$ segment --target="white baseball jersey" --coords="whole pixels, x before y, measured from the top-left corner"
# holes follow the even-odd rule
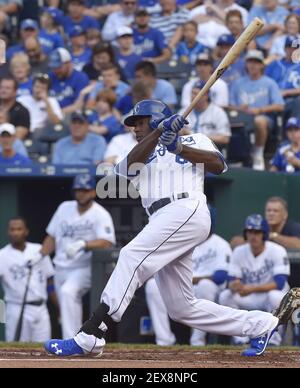
[[[120,162],[116,167],[116,173],[131,179],[133,184],[139,192],[142,199],[142,204],[145,208],[149,207],[152,203],[160,199],[185,192],[189,193],[190,198],[198,199],[204,203],[206,202],[206,198],[203,192],[204,184],[204,165],[200,164],[196,165],[184,159],[179,155],[175,155],[167,151],[166,146],[159,144],[149,158],[145,165],[133,166],[127,172],[127,157]],[[222,155],[217,149],[211,140],[203,134],[195,134],[181,137],[182,144],[194,148],[217,153],[222,159]],[[228,168],[225,163],[224,171]]]
[[[273,281],[273,277],[277,275],[290,275],[290,264],[287,255],[286,249],[280,245],[270,241],[266,241],[265,246],[265,250],[259,255],[255,257],[252,252],[249,244],[244,244],[234,249],[231,263],[229,269],[229,275],[233,277],[240,278],[244,284],[256,284],[256,285],[269,283]]]
[[[209,277],[213,275],[216,271],[221,270],[228,271],[229,263],[232,255],[232,251],[230,246],[228,242],[221,237],[213,233],[206,241],[196,247],[193,253],[193,262],[194,266],[193,271],[193,277]]]
[[[37,255],[41,249],[41,245],[27,242],[25,250],[23,252],[14,248],[10,245],[5,246],[4,248],[0,250],[0,276],[5,294],[5,301],[8,303],[14,303],[21,304],[23,300],[29,272],[27,265],[28,261]],[[47,279],[54,276],[54,269],[50,257],[46,256],[42,260],[32,267],[32,271],[27,298],[27,301],[37,301],[42,300],[47,301],[48,297],[47,292]]]
[[[116,157],[116,164],[120,162],[134,147],[137,143],[137,141],[134,133],[129,132],[129,133],[117,135],[112,138],[107,147],[104,158],[105,160],[112,157]]]
[[[208,137],[216,135],[220,135],[231,136],[231,132],[230,125],[228,117],[226,113],[222,108],[218,106],[213,103],[210,103],[207,108],[207,109],[202,112],[199,112],[195,110],[192,111],[188,119],[189,123],[187,127],[194,133],[202,133]],[[184,109],[179,112],[181,115],[184,111]]]
[[[57,267],[68,268],[80,268],[90,264],[92,252],[82,251],[78,252],[75,257],[69,258],[65,252],[67,245],[78,240],[90,241],[98,239],[103,239],[115,244],[115,235],[113,222],[109,212],[105,210],[102,206],[94,202],[90,209],[81,215],[78,210],[78,206],[76,201],[66,201],[61,204],[53,216],[47,228],[47,233],[55,239],[56,249],[54,262]]]

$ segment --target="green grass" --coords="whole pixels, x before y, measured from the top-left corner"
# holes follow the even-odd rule
[[[238,351],[243,348],[240,347],[224,345],[211,345],[203,347],[192,347],[188,345],[178,345],[167,347],[163,347],[151,344],[133,344],[115,343],[111,343],[106,346],[105,350],[115,350],[119,349],[123,351],[143,350],[154,351],[185,351],[189,352],[204,351]],[[17,349],[42,349],[42,345],[35,343],[12,343],[0,342],[0,349],[8,349],[12,348]],[[272,351],[294,351],[300,352],[300,347],[282,346],[284,347],[271,347]]]

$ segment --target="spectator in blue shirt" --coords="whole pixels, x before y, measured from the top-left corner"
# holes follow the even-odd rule
[[[41,30],[40,31],[39,38],[44,54],[48,55],[54,50],[60,47],[64,47],[64,41],[59,29],[59,25],[61,24],[63,16],[63,12],[57,8],[51,7],[46,7],[42,9],[42,13],[40,17]]]
[[[284,172],[293,173],[300,172],[300,117],[291,117],[287,122],[285,127],[288,141],[282,144],[277,150],[274,157],[271,161],[271,171],[275,172],[280,171]]]
[[[116,102],[116,94],[110,89],[105,89],[100,91],[96,99],[96,105],[95,110],[92,115],[89,116],[90,127],[90,131],[103,136],[108,144],[114,136],[122,133],[123,129],[120,122],[113,112],[114,106]]]
[[[198,32],[198,24],[192,20],[187,22],[183,26],[183,41],[179,42],[176,48],[176,57],[185,63],[189,63],[195,65],[197,58],[201,53],[206,52],[210,52],[210,49],[206,46],[202,45],[199,41],[198,43],[196,39]]]
[[[31,68],[28,56],[24,53],[15,53],[10,63],[10,71],[14,79],[17,81],[18,85],[17,94],[17,98],[26,95],[31,95],[32,91],[32,80],[30,77]]]
[[[123,74],[128,82],[132,81],[135,76],[135,68],[138,63],[142,61],[142,57],[136,54],[134,49],[133,42],[133,32],[131,28],[126,26],[121,26],[117,31],[117,37],[118,47],[116,50],[116,56],[115,54],[116,61],[122,70]]]
[[[81,26],[76,25],[72,28],[69,35],[71,46],[70,50],[72,58],[72,62],[75,70],[80,71],[82,70],[84,66],[90,62],[92,55],[92,50],[87,47],[86,38],[86,33]]]
[[[103,136],[89,133],[89,126],[88,119],[85,113],[81,112],[74,112],[71,116],[70,131],[71,135],[61,139],[57,142],[55,146],[52,160],[53,164],[91,165],[96,165],[102,161],[103,161],[106,148],[106,142]]]
[[[95,87],[90,94],[87,104],[87,109],[92,109],[95,107],[96,101],[97,96],[101,90],[106,89],[110,89],[115,92],[117,97],[117,101],[129,92],[130,86],[126,83],[120,80],[121,76],[119,67],[113,64],[105,66],[102,70],[102,80],[96,83]]]
[[[246,75],[245,64],[244,59],[244,55],[240,55],[233,64],[231,64],[221,77],[227,84],[229,88],[233,81],[242,77]],[[234,36],[230,34],[223,34],[218,39],[216,48],[215,53],[218,60],[214,63],[216,68],[222,60],[235,42]]]
[[[296,36],[288,36],[285,41],[285,57],[279,60],[273,62],[266,68],[266,72],[265,74],[272,78],[278,85],[285,100],[285,112],[287,117],[294,116],[300,116],[300,63],[297,57],[297,53],[300,47],[300,39]]]
[[[51,84],[51,91],[50,95],[57,99],[65,115],[66,114],[71,113],[78,109],[76,103],[80,95],[81,90],[88,86],[89,80],[85,73],[74,70],[71,60],[71,55],[65,48],[59,48],[54,50],[50,56],[49,67],[52,71],[50,74]]]
[[[151,87],[152,91],[152,99],[160,100],[161,101],[168,105],[173,109],[177,103],[177,99],[176,92],[174,87],[171,83],[167,81],[162,79],[158,79],[155,66],[152,62],[145,61],[140,63],[136,66],[135,73],[137,80],[142,80]]]
[[[31,160],[27,157],[16,152],[14,148],[14,144],[16,135],[16,129],[12,124],[8,123],[4,123],[0,125],[0,143],[1,147],[0,158],[0,164],[3,164],[19,166],[27,166],[31,164]]]
[[[274,116],[284,110],[284,101],[281,95],[278,85],[270,78],[264,75],[264,57],[261,51],[255,50],[250,50],[245,57],[246,63],[246,67],[248,75],[236,80],[232,85],[230,92],[230,105],[235,109],[249,114],[250,118],[254,119],[255,139],[255,145],[253,155],[253,168],[257,170],[264,170],[265,166],[264,161],[264,150],[269,130],[274,126],[275,122]]]
[[[10,61],[14,54],[18,53],[19,52],[25,52],[25,48],[24,43],[26,39],[30,37],[34,37],[37,38],[39,33],[39,28],[38,23],[34,20],[30,19],[26,19],[22,21],[20,28],[20,43],[18,43],[8,48],[6,53],[6,57],[7,61]]]
[[[261,5],[256,5],[251,8],[249,15],[249,24],[255,17],[259,17],[265,24],[261,31],[258,34],[256,41],[259,48],[268,50],[272,47],[273,40],[284,32],[284,24],[285,20],[289,13],[287,9],[283,7],[278,5],[278,0],[262,0]]]
[[[167,42],[163,34],[160,30],[153,28],[149,27],[150,19],[149,12],[145,9],[138,9],[135,14],[135,25],[133,29],[133,34],[135,49],[136,54],[141,55],[144,59],[149,60],[156,64],[167,61],[171,56],[171,51],[168,47]]]
[[[97,28],[99,29],[99,25],[98,21],[94,18],[90,16],[85,16],[84,12],[86,7],[85,6],[85,0],[68,0],[68,4],[67,9],[69,14],[63,18],[62,22],[65,32],[68,36],[74,26],[79,25],[83,28],[84,31],[87,31],[88,29]]]

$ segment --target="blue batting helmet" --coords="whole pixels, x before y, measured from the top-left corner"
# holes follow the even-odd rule
[[[167,105],[160,101],[156,100],[144,100],[137,103],[134,107],[132,112],[124,121],[125,125],[131,127],[135,126],[135,123],[137,119],[148,117],[151,118],[149,124],[152,129],[156,129],[161,122],[172,115],[172,111]]]
[[[246,231],[249,230],[254,230],[263,232],[264,238],[264,240],[268,240],[269,236],[269,227],[267,221],[259,214],[253,214],[249,216],[246,219],[244,227],[244,237],[246,237]]]
[[[95,178],[91,175],[87,173],[85,174],[80,174],[74,177],[72,189],[75,190],[91,190],[95,189],[96,185],[96,183]]]

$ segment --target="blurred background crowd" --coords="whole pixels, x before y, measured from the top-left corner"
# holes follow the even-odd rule
[[[131,130],[123,125],[124,116],[129,113],[136,101],[152,98],[166,102],[175,112],[183,110],[201,88],[248,23],[258,16],[265,22],[264,28],[246,50],[202,99],[190,116],[185,134],[202,132],[211,138],[223,152],[229,164],[248,167],[256,169],[297,173],[300,169],[300,0],[218,0],[214,1],[192,0],[47,0],[0,0],[0,38],[7,43],[6,62],[0,68],[0,164],[26,165],[34,163],[73,164],[95,165],[102,161],[116,162],[136,144]]]

